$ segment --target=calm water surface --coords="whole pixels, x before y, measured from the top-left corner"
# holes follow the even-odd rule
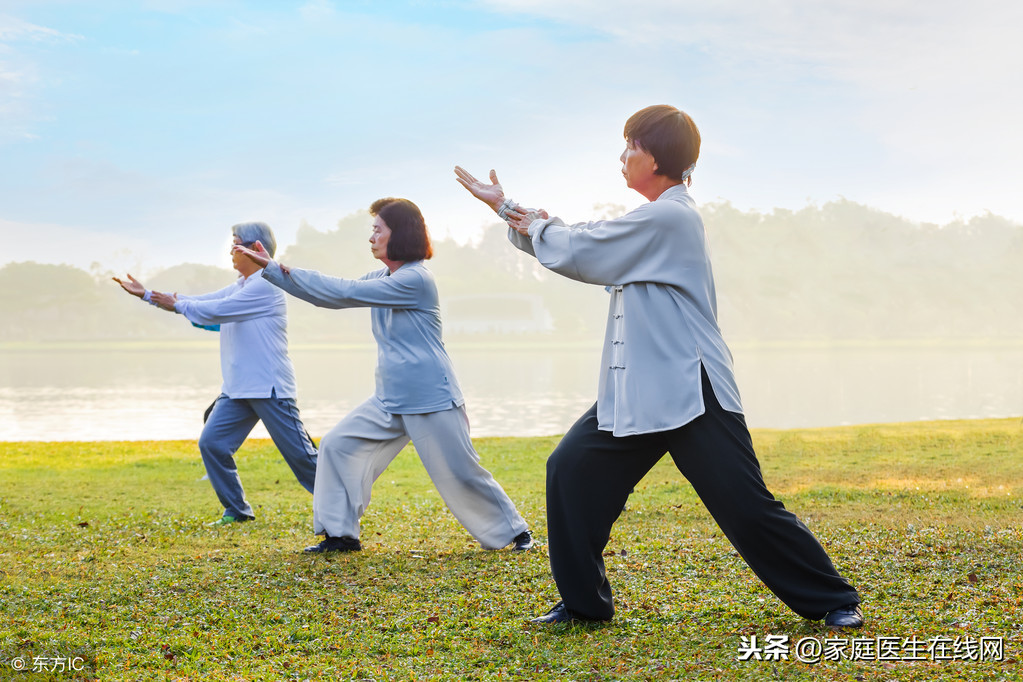
[[[1020,416],[1023,411],[1023,347],[800,349],[733,349],[738,383],[751,427],[791,428],[915,420]],[[219,356],[215,347],[184,350],[0,351],[0,441],[196,439],[204,410],[220,390]],[[466,399],[474,436],[523,436],[562,434],[595,399],[599,351],[598,346],[553,350],[481,350],[453,345],[450,350]],[[308,429],[317,439],[373,392],[374,349],[292,350],[299,386],[299,406]],[[252,435],[267,437],[261,426]]]

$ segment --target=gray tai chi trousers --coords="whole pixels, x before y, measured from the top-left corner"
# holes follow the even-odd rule
[[[359,538],[360,520],[370,502],[372,485],[411,439],[430,478],[447,506],[465,529],[486,549],[503,548],[528,527],[503,489],[482,465],[470,439],[468,418],[463,406],[426,414],[394,414],[384,411],[371,399],[357,407],[337,424],[321,441],[313,501],[315,533],[336,537]]]
[[[554,578],[566,609],[580,617],[609,621],[614,613],[611,585],[607,579],[602,555],[613,524],[620,514],[632,488],[669,451],[677,467],[687,479],[733,546],[769,589],[799,615],[812,620],[822,619],[828,611],[860,601],[857,592],[836,570],[824,549],[805,525],[774,498],[765,485],[743,415],[725,410],[718,404],[705,370],[702,375],[705,413],[693,421],[672,431],[621,437],[597,429],[596,404],[578,420],[555,449],[547,462],[547,502],[549,555]]]
[[[245,440],[258,421],[262,421],[266,429],[300,484],[309,492],[313,492],[317,463],[317,450],[310,440],[302,422],[294,399],[277,398],[274,391],[268,399],[233,399],[223,394],[218,397],[206,422],[199,440],[199,447],[209,480],[225,510],[224,514],[239,518],[254,518],[253,510],[246,499],[234,458],[235,453]]]

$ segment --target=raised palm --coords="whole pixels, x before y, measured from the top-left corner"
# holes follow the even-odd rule
[[[140,298],[144,296],[145,290],[145,286],[131,275],[127,274],[128,282],[116,277],[111,278],[115,281],[128,293],[132,295]]]
[[[233,245],[233,251],[248,258],[259,266],[264,268],[269,264],[271,257],[261,242],[257,241],[252,245],[252,248],[248,248],[240,244]]]
[[[505,197],[502,187],[497,178],[496,171],[491,170],[489,175],[491,183],[481,182],[463,168],[455,166],[456,180],[474,196],[492,208],[497,211]]]

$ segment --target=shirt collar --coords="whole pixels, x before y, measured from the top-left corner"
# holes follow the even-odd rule
[[[688,194],[688,189],[685,183],[683,182],[676,185],[671,186],[659,195],[656,200],[667,199],[678,194]]]
[[[247,276],[242,276],[240,275],[236,281],[240,287],[244,287],[248,279],[254,277],[258,278],[262,276],[264,269],[260,269]]]

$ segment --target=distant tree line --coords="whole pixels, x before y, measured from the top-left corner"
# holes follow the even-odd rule
[[[843,199],[794,212],[777,209],[769,214],[741,212],[724,202],[703,209],[712,248],[722,326],[730,338],[746,340],[823,339],[966,339],[1023,338],[1023,226],[991,214],[942,225],[920,224]]]
[[[721,325],[729,342],[775,342],[909,339],[1023,339],[1023,226],[991,214],[941,225],[921,224],[844,200],[794,211],[742,212],[726,202],[702,206],[714,263]],[[436,275],[446,307],[447,338],[494,338],[593,339],[605,325],[606,297],[605,291],[554,275],[509,245],[503,227],[495,223],[470,245],[438,240],[430,266]],[[208,334],[125,296],[98,265],[90,273],[71,266],[20,262],[0,267],[0,342],[209,339]],[[362,212],[345,217],[329,232],[302,225],[295,242],[278,255],[282,263],[355,278],[379,266],[367,249],[369,216]],[[371,341],[366,310],[328,311],[289,298],[292,343],[350,343]],[[200,294],[226,285],[235,279],[232,271],[208,265],[182,264],[153,275],[145,282],[155,289]],[[541,309],[543,319],[516,320],[517,333],[479,331],[510,317],[535,315]],[[598,206],[605,217],[625,209]],[[463,324],[465,315],[475,316],[474,324]]]

